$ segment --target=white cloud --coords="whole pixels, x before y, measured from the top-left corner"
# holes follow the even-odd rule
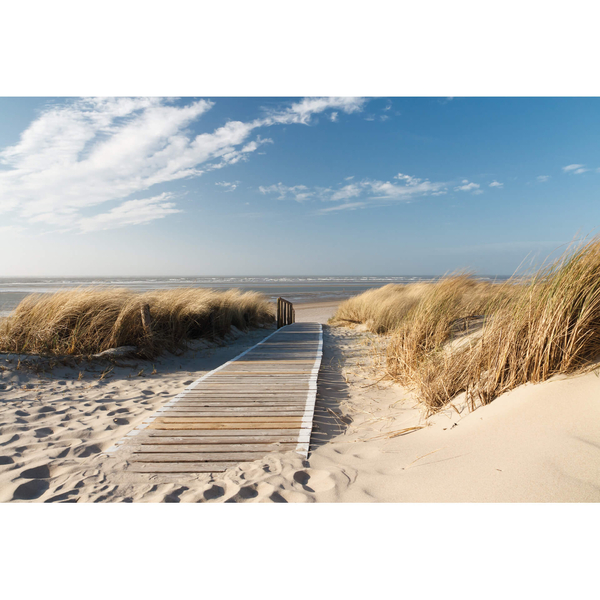
[[[285,199],[289,197],[299,202],[303,201],[314,195],[313,192],[309,192],[307,186],[302,185],[290,186],[283,185],[281,182],[270,186],[259,186],[259,191],[263,194],[277,193],[279,195],[277,199]]]
[[[326,208],[320,209],[316,212],[319,214],[326,214],[332,212],[347,210],[354,210],[358,208],[362,208],[366,206],[366,202],[355,202],[351,203],[347,203]]]
[[[389,111],[392,107],[392,101],[390,100],[388,100],[386,105],[383,110],[385,111]]]
[[[344,178],[345,181],[349,181],[355,178],[353,177],[355,176],[351,176]]]
[[[330,114],[330,118],[332,122],[336,122],[338,119],[338,114],[340,114],[336,111],[334,111]]]
[[[224,182],[216,182],[215,185],[225,188],[226,193],[227,192],[232,192],[238,187],[239,181],[233,182],[228,182],[222,181]]]
[[[489,187],[494,187],[503,188],[503,183],[496,181],[495,180],[489,184]]]
[[[479,194],[483,192],[479,189],[480,185],[476,183],[466,180],[462,180],[462,185],[454,188],[455,191],[462,191],[471,192],[475,194]]]
[[[550,176],[544,175],[539,175],[541,176],[537,176],[537,178],[536,178],[538,182],[545,182],[549,180]]]
[[[336,188],[308,187],[303,185],[290,187],[280,183],[268,186],[260,186],[259,191],[264,194],[278,194],[278,199],[292,198],[299,201],[309,199],[326,202],[336,202],[348,200],[354,198],[362,198],[362,202],[354,202],[319,210],[319,214],[374,204],[383,205],[392,203],[409,202],[418,197],[427,196],[437,196],[447,193],[446,183],[440,182],[432,182],[427,179],[424,180],[400,173],[394,177],[398,182],[364,179],[359,182],[341,185]]]
[[[333,193],[330,199],[333,201],[337,201],[351,198],[359,196],[362,192],[361,186],[357,184],[349,184],[338,190]]]
[[[367,100],[364,98],[342,97],[332,97],[330,98],[305,98],[282,111],[270,111],[267,116],[262,122],[265,125],[270,125],[274,123],[287,124],[295,123],[308,124],[314,114],[318,114],[330,109],[335,109],[343,112],[349,114],[362,111],[363,107]]]
[[[585,168],[584,169],[585,165],[579,164],[571,164],[561,168],[565,172],[572,172],[575,174],[580,174],[590,170]]]
[[[78,228],[84,233],[95,231],[118,228],[130,225],[137,225],[159,219],[171,214],[183,212],[176,208],[174,202],[164,202],[173,196],[167,192],[163,194],[150,198],[138,200],[130,200],[113,209],[106,213],[96,215],[92,217],[81,218],[77,224]]]
[[[117,214],[112,211],[83,219],[81,213],[108,202],[123,201],[133,194],[143,192],[155,185],[198,176],[207,171],[218,169],[244,161],[261,146],[273,141],[268,138],[249,139],[256,129],[281,124],[310,123],[311,116],[332,108],[349,114],[361,110],[366,100],[359,98],[307,98],[252,122],[230,121],[213,131],[194,135],[189,128],[215,104],[204,99],[181,105],[162,98],[101,98],[97,99],[80,99],[50,106],[39,115],[22,134],[18,143],[0,151],[0,163],[8,168],[0,170],[0,212],[10,212],[23,224],[70,225],[80,223],[90,231],[95,229],[91,222],[118,225],[109,215]],[[167,214],[165,206],[151,208],[143,214]],[[143,206],[124,202],[122,210]],[[126,222],[138,222],[128,215]]]

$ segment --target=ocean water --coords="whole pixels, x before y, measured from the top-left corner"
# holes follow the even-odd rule
[[[402,284],[434,280],[438,278],[429,276],[365,276],[359,277],[325,276],[280,277],[205,277],[107,278],[0,278],[0,316],[8,316],[23,298],[30,294],[49,293],[90,286],[102,288],[126,288],[140,292],[149,290],[192,287],[222,289],[236,288],[244,291],[249,290],[261,292],[271,300],[275,300],[280,296],[295,304],[317,302],[343,300],[373,288],[377,288],[391,283]],[[502,278],[480,277],[484,280],[497,280]]]

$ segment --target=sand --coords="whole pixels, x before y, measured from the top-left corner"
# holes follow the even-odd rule
[[[272,330],[261,329],[227,340],[223,346],[202,347],[201,343],[180,357],[169,355],[153,362],[118,360],[118,365],[98,362],[73,368],[60,365],[40,375],[0,356],[0,502],[496,502],[595,502],[600,500],[600,377],[593,372],[575,377],[558,377],[542,384],[523,386],[470,413],[457,397],[453,407],[426,421],[410,393],[399,386],[377,381],[370,348],[382,340],[364,331],[324,326],[324,355],[320,377],[311,452],[307,461],[292,453],[274,453],[259,461],[241,464],[221,474],[173,476],[131,474],[124,470],[126,458],[120,453],[107,457],[103,452],[195,379],[258,342]],[[296,306],[297,320],[326,322],[335,309],[335,302]]]
[[[331,301],[329,302],[321,302],[313,303],[295,304],[296,318],[296,322],[316,322],[324,324],[333,316],[336,311],[340,301]]]

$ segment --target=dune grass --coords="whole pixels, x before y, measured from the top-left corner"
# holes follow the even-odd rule
[[[120,346],[137,346],[140,355],[150,358],[166,351],[181,351],[190,340],[203,338],[212,339],[221,338],[229,332],[232,325],[242,330],[274,321],[273,306],[260,293],[235,290],[219,291],[197,288],[163,290],[138,293],[125,289],[80,288],[72,291],[27,296],[18,306],[10,317],[0,321],[0,351],[47,355],[89,355]],[[144,328],[141,314],[143,305],[149,305],[151,317],[151,335]]]
[[[384,364],[389,377],[413,389],[429,413],[439,410],[463,391],[471,408],[488,403],[501,394],[526,382],[539,383],[554,375],[572,373],[586,366],[600,354],[600,239],[596,238],[586,244],[567,250],[560,258],[524,279],[513,279],[503,284],[483,284],[466,275],[448,277],[434,283],[421,284],[408,302],[410,290],[374,290],[352,299],[348,306],[341,305],[331,323],[363,322],[373,331],[389,335]],[[478,322],[480,329],[469,334],[469,323]],[[382,294],[381,306],[377,306],[378,292]]]

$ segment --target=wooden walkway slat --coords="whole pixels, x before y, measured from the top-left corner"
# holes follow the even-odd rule
[[[316,382],[322,354],[322,327],[316,323],[295,323],[280,329],[249,350],[194,382],[145,421],[143,425],[128,434],[125,439],[107,452],[111,453],[123,445],[130,450],[128,470],[133,472],[171,474],[221,472],[241,462],[260,459],[269,453],[294,450],[305,457],[308,453],[316,395]]]

